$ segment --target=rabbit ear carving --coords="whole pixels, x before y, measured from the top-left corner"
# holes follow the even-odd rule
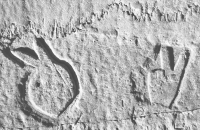
[[[21,47],[14,49],[11,51],[14,56],[21,60],[26,64],[33,66],[37,66],[37,65],[39,61],[39,59],[37,54],[34,50],[27,47]]]
[[[39,56],[37,52],[37,47],[35,39],[35,37],[31,35],[27,35],[29,36],[25,36],[21,38],[16,38],[11,45],[10,48],[11,53],[17,58],[24,62],[25,64],[33,66],[37,66],[39,61]]]
[[[21,47],[21,48],[14,49],[15,52],[20,52],[24,54],[29,56],[30,57],[35,58],[33,59],[38,60],[39,59],[37,53],[36,55],[35,51],[29,48],[25,47]]]

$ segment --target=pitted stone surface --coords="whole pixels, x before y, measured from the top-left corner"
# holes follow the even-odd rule
[[[72,0],[48,0],[38,1],[24,0],[18,1],[10,0],[8,1],[0,1],[0,58],[0,127],[4,129],[50,129],[91,130],[98,129],[102,130],[106,129],[111,130],[128,130],[196,130],[200,129],[200,103],[199,76],[200,78],[199,53],[200,30],[198,24],[200,20],[200,2],[197,0],[154,0],[150,1],[146,0],[116,0],[96,1]]]

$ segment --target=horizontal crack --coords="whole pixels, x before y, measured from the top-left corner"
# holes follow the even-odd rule
[[[59,127],[63,125],[69,125],[84,124],[98,124],[104,122],[116,122],[130,120],[136,120],[138,118],[145,118],[152,115],[163,114],[179,113],[191,112],[200,110],[200,108],[196,108],[194,109],[181,111],[179,110],[170,111],[156,112],[143,115],[135,116],[130,117],[132,116],[130,116],[126,118],[120,119],[99,119],[99,121],[93,122],[88,122],[80,121],[73,123],[64,123],[52,126],[55,127]],[[28,127],[29,126],[25,127],[2,127],[4,128],[13,129],[17,129],[32,128],[43,128],[46,126],[32,126]]]

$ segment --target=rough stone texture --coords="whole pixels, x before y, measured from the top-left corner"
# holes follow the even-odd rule
[[[51,129],[68,130],[158,130],[200,130],[200,67],[199,58],[200,48],[199,44],[200,40],[200,1],[196,0],[141,0],[139,1],[131,0],[26,0],[0,0],[0,88],[0,129],[32,129],[47,130]]]

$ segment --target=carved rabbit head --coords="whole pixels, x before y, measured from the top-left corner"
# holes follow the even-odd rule
[[[16,39],[10,47],[11,52],[13,56],[23,62],[27,66],[33,68],[28,76],[25,86],[25,100],[24,104],[30,108],[35,114],[42,118],[56,120],[66,111],[67,111],[69,107],[73,105],[79,93],[80,86],[79,85],[79,81],[76,73],[72,65],[68,61],[61,59],[57,57],[49,46],[47,42],[42,38],[37,38],[32,35],[32,36],[21,38],[23,39]]]

